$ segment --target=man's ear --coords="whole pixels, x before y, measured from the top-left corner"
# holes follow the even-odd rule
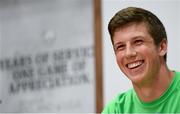
[[[168,43],[166,39],[163,39],[159,45],[159,54],[160,56],[164,56],[167,52],[167,47]]]

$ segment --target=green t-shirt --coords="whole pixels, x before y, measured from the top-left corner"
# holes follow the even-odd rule
[[[139,99],[136,94],[134,90],[132,89],[126,92],[121,94],[114,100],[109,103],[104,109],[102,113],[102,114],[113,113],[180,113],[180,72],[175,72],[175,74],[172,81],[170,85],[164,94],[159,98],[151,102],[144,102]]]

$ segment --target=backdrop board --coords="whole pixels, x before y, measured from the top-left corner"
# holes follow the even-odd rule
[[[57,113],[66,112],[96,112],[96,86],[95,49],[94,16],[94,4],[93,0],[0,0],[0,112],[25,112],[23,113],[32,112],[30,113],[37,112]]]

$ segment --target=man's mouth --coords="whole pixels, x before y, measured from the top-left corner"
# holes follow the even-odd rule
[[[140,60],[126,64],[126,66],[127,68],[132,69],[136,68],[140,66],[144,63],[144,60]]]

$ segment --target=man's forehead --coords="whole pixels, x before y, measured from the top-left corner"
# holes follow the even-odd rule
[[[147,29],[148,28],[146,23],[144,22],[131,22],[127,23],[116,28],[115,31],[115,32],[129,27],[134,26],[138,27],[139,26],[143,26]]]

